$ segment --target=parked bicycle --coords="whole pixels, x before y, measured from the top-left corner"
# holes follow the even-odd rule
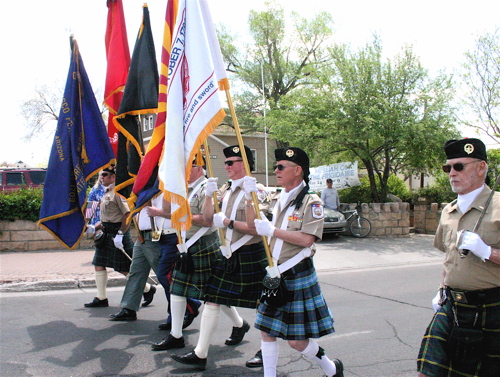
[[[367,219],[359,215],[358,209],[343,211],[344,215],[346,216],[346,220],[349,224],[349,229],[352,235],[356,237],[362,238],[368,236],[371,231],[371,222]]]

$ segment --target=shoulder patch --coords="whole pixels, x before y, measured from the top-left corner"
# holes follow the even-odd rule
[[[312,204],[312,214],[313,218],[315,218],[320,219],[324,217],[324,212],[323,205],[321,204]]]

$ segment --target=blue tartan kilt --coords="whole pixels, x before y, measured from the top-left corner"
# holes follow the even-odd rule
[[[108,267],[112,268],[116,271],[121,272],[129,272],[131,263],[131,260],[120,250],[115,247],[113,239],[120,227],[121,223],[103,223],[105,229],[103,237],[105,237],[104,243],[100,247],[96,247],[94,257],[92,262],[93,266]],[[124,233],[123,242],[125,252],[131,257],[133,253],[133,242],[129,231]]]
[[[303,340],[311,338],[318,338],[335,332],[333,325],[334,321],[320,288],[314,266],[303,271],[293,274],[289,274],[284,281],[293,299],[284,305],[278,308],[271,307],[262,301],[258,307],[256,319],[254,326],[272,337],[278,337],[287,340]]]
[[[178,296],[199,299],[203,299],[205,290],[205,286],[211,274],[217,255],[220,251],[220,241],[216,231],[210,234],[203,236],[188,249],[188,253],[194,265],[194,273],[190,274],[184,273],[175,268],[172,277],[172,282],[170,288],[170,293]]]
[[[446,354],[447,339],[452,330],[454,319],[452,308],[454,304],[458,315],[460,324],[465,327],[472,328],[466,325],[474,323],[478,306],[460,303],[453,304],[450,299],[436,312],[423,337],[417,361],[417,371],[431,377],[500,377],[500,302],[494,302],[482,305],[482,314],[479,318],[485,339],[485,349],[484,356],[478,364],[471,364],[466,361],[462,364],[455,364],[449,360]]]
[[[214,268],[205,288],[205,301],[222,305],[256,309],[262,290],[262,281],[265,275],[265,269],[267,265],[267,260],[262,242],[243,246],[233,253],[232,258],[236,258],[237,263],[235,271],[230,273],[225,270],[224,266],[226,258],[219,252],[217,258]]]

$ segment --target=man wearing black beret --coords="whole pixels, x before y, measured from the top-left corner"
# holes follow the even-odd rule
[[[419,377],[428,377],[446,376],[450,377],[467,376],[493,377],[500,376],[500,193],[492,191],[485,183],[488,167],[485,144],[480,140],[472,138],[457,140],[450,140],[445,143],[444,149],[447,159],[446,163],[442,168],[448,174],[451,188],[459,197],[443,209],[434,241],[434,246],[445,253],[443,275],[439,292],[433,301],[435,314],[423,338],[417,362]],[[475,230],[479,218],[484,214],[480,224]]]

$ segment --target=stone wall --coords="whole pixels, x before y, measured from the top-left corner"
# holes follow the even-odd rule
[[[39,227],[36,223],[22,220],[17,220],[15,221],[0,221],[0,252],[11,251],[26,251],[49,250],[61,250],[66,248],[50,234],[45,230]],[[84,236],[79,244],[76,248],[83,249],[93,248],[93,243],[92,239],[87,239],[86,234]]]
[[[414,228],[416,233],[429,234],[435,234],[443,208],[446,206],[446,203],[439,204],[437,203],[427,204],[416,204],[414,207]]]
[[[369,237],[408,237],[410,233],[410,208],[409,203],[397,202],[392,202],[388,203],[365,203],[361,204],[360,214],[371,222],[372,228]]]

